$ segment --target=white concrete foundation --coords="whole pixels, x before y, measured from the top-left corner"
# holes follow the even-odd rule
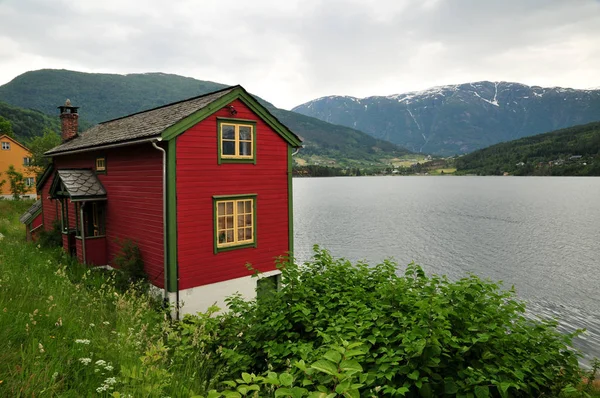
[[[33,200],[37,199],[37,194],[33,193],[34,194],[27,194],[21,195],[21,199],[33,199]],[[14,198],[15,197],[11,194],[2,194],[1,196],[0,194],[0,199],[7,200],[13,200]]]
[[[221,312],[228,309],[224,299],[238,292],[246,300],[252,300],[256,298],[256,294],[257,280],[268,277],[280,274],[280,270],[275,270],[262,273],[257,277],[250,276],[229,280],[208,285],[200,286],[179,291],[179,305],[180,303],[179,315],[180,319],[186,314],[194,314],[207,311],[210,306],[216,305],[220,308]],[[176,293],[169,293],[169,302],[173,303],[177,302]]]

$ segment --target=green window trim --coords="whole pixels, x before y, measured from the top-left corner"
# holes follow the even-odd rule
[[[213,244],[214,254],[227,251],[248,248],[257,248],[257,194],[242,194],[240,195],[217,195],[213,196],[213,221],[214,225],[213,230],[214,237],[213,238]],[[219,246],[218,237],[219,237],[218,230],[218,202],[234,201],[234,209],[236,205],[235,201],[247,200],[248,199],[252,199],[252,228],[253,240],[249,243],[234,244],[226,246]],[[234,234],[238,232],[236,226],[237,220],[234,214]]]
[[[238,119],[230,118],[225,118],[217,117],[217,142],[218,164],[229,163],[233,163],[256,164],[256,137],[257,133],[256,124],[257,124],[255,120]],[[240,149],[236,146],[239,144],[239,130],[236,128],[235,132],[236,136],[235,140],[236,148],[236,155],[227,156],[222,153],[223,138],[222,135],[222,129],[224,125],[243,126],[249,126],[252,130],[251,144],[252,153],[251,157],[242,157],[237,153]]]

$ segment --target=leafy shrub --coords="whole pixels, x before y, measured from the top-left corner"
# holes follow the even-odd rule
[[[60,221],[54,220],[52,224],[52,229],[48,230],[42,229],[39,234],[39,239],[38,241],[42,246],[50,248],[61,247],[63,243],[62,239],[62,235]]]
[[[514,291],[502,291],[499,285],[470,276],[454,282],[439,276],[426,277],[420,266],[410,263],[403,276],[397,276],[397,265],[389,260],[372,267],[362,263],[354,265],[344,259],[333,259],[327,251],[315,247],[314,260],[301,266],[288,262],[280,262],[283,286],[281,290],[259,301],[245,302],[239,297],[230,298],[229,304],[231,311],[212,320],[196,318],[195,324],[217,337],[205,342],[205,352],[222,352],[221,357],[231,379],[243,372],[263,375],[267,372],[289,372],[295,378],[304,378],[303,371],[297,364],[308,363],[315,364],[335,346],[342,346],[350,341],[360,346],[364,353],[353,358],[362,368],[360,380],[351,380],[360,395],[377,390],[377,395],[394,396],[439,396],[443,395],[481,397],[558,396],[574,389],[581,379],[577,353],[570,348],[574,334],[560,334],[554,321],[531,321],[524,317],[525,304],[515,298]],[[321,383],[325,389],[337,387],[332,379]]]
[[[128,239],[121,242],[122,245],[120,253],[114,258],[114,263],[118,268],[115,280],[116,285],[119,290],[124,291],[134,285],[143,289],[147,289],[147,275],[144,269],[144,264],[139,247],[132,241]]]

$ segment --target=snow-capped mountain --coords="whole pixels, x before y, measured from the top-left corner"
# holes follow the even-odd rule
[[[600,120],[600,89],[581,90],[568,88],[529,86],[520,83],[483,81],[470,83],[434,87],[426,90],[383,96],[360,98],[345,96],[330,96],[317,99],[295,107],[293,111],[331,123],[343,125],[367,132],[377,138],[387,140],[411,150],[446,155],[468,152],[500,142],[537,134],[579,124]]]

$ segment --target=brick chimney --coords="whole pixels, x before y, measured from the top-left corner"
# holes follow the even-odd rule
[[[67,99],[64,106],[59,106],[62,129],[61,133],[62,141],[65,142],[77,137],[78,133],[78,107],[72,107],[69,99]]]

